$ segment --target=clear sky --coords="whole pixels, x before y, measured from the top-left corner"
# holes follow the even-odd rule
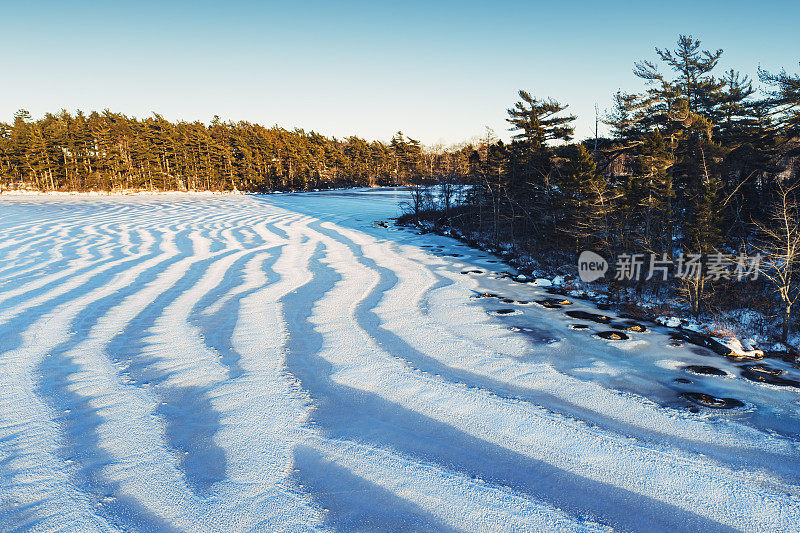
[[[595,103],[606,110],[616,89],[636,90],[642,87],[630,72],[635,60],[655,57],[654,46],[671,47],[680,32],[695,35],[710,49],[725,49],[721,67],[734,67],[754,78],[758,64],[771,70],[800,71],[800,1],[633,1],[451,1],[355,2],[162,1],[0,0],[0,121],[10,121],[16,109],[27,108],[35,117],[62,109],[110,110],[140,117],[156,112],[170,119],[209,121],[215,113],[225,120],[242,120],[290,128],[299,127],[341,137],[353,134],[386,141],[397,129],[428,144],[457,142],[481,134],[487,125],[507,139],[506,109],[514,103],[517,90],[523,88],[540,97],[551,96],[567,104],[577,117],[576,138],[593,136]]]

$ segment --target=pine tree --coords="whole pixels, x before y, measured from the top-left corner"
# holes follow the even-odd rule
[[[634,173],[629,188],[636,190],[630,193],[635,199],[635,214],[630,218],[639,222],[638,233],[641,250],[646,252],[672,255],[672,200],[675,196],[670,175],[668,171],[673,163],[662,136],[657,129],[643,136],[642,144],[637,151]]]
[[[568,108],[553,99],[541,100],[533,97],[526,91],[520,89],[519,94],[520,100],[508,112],[509,117],[507,121],[512,124],[514,130],[519,132],[514,135],[515,139],[525,141],[531,151],[538,152],[546,150],[548,141],[561,140],[567,141],[572,137],[574,130],[572,123],[575,119],[574,115],[558,115]]]
[[[595,224],[595,197],[599,183],[603,178],[598,176],[595,162],[590,152],[582,145],[578,145],[568,156],[559,174],[558,186],[559,206],[560,231],[572,237],[575,241],[573,252],[578,253],[582,247],[594,244],[589,242],[597,235],[597,228]]]
[[[553,99],[539,100],[526,91],[519,90],[520,101],[507,111],[509,116],[507,120],[512,126],[514,141],[509,148],[510,162],[505,166],[504,179],[499,192],[500,197],[505,205],[501,212],[507,216],[513,241],[517,220],[525,220],[537,237],[534,241],[537,246],[552,245],[558,238],[555,210],[556,199],[553,189],[553,156],[550,141],[569,141],[573,133],[575,116],[563,114],[567,107]]]
[[[618,90],[613,97],[614,104],[611,112],[607,114],[603,122],[611,127],[612,137],[621,144],[620,148],[625,149],[633,147],[641,142],[641,138],[649,129],[653,125],[649,122],[653,115],[652,108],[656,101],[653,96],[624,93]]]
[[[759,68],[759,76],[762,82],[772,88],[769,94],[768,102],[773,108],[773,113],[778,116],[781,130],[786,140],[800,136],[800,74],[790,75],[784,70],[777,74],[772,74]]]
[[[700,50],[701,42],[690,35],[679,35],[676,50],[660,49],[656,48],[656,52],[661,60],[679,75],[673,85],[677,88],[681,98],[687,102],[689,111],[693,113],[701,112],[706,95],[716,91],[722,86],[710,74],[716,66],[723,52],[720,48],[715,51]]]
[[[721,144],[729,145],[740,144],[748,140],[748,131],[754,121],[754,113],[753,104],[750,100],[755,91],[752,87],[752,83],[747,76],[742,76],[731,68],[724,75],[722,79],[723,86],[717,94],[718,98],[716,103],[717,113],[713,120],[715,124],[715,136]]]

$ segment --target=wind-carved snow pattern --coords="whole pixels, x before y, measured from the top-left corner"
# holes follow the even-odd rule
[[[742,378],[748,367],[670,338],[668,329],[657,326],[611,335],[622,319],[607,311],[607,321],[577,320],[600,313],[586,302],[558,302],[545,289],[494,275],[507,268],[492,257],[447,238],[372,223],[395,216],[405,193],[394,189],[262,196],[221,196],[0,197],[0,530],[149,531],[334,530],[409,531],[795,530],[800,522],[799,390]],[[737,400],[731,409],[716,409],[691,402],[693,392]],[[769,360],[785,376],[796,379],[797,369]]]

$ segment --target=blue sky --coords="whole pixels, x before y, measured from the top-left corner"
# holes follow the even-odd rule
[[[636,90],[642,86],[630,73],[635,60],[655,57],[654,47],[671,47],[680,33],[694,34],[710,49],[724,48],[721,68],[733,67],[755,78],[757,65],[774,70],[800,71],[800,2],[780,1],[744,2],[735,1],[651,2],[475,2],[467,0],[456,2],[280,2],[230,1],[158,2],[14,1],[0,0],[0,120],[9,121],[18,108],[28,109],[36,117],[59,109],[110,110],[141,117],[157,112],[169,119],[209,121],[215,113],[221,118],[312,129],[339,137],[354,134],[383,141],[399,130],[426,143],[453,143],[481,134],[488,125],[501,137],[508,138],[505,109],[513,105],[518,88],[565,102],[577,117],[576,138],[593,135],[595,103],[607,109],[615,89]]]

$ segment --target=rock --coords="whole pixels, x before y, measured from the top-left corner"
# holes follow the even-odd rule
[[[663,316],[655,318],[656,322],[670,328],[678,328],[681,324],[680,318],[676,317],[666,317]]]
[[[560,296],[566,296],[567,292],[566,290],[560,287],[552,286],[545,289],[547,293]]]
[[[531,283],[535,286],[545,287],[549,287],[552,286],[552,282],[549,280],[545,278],[537,278],[536,280]]]
[[[570,305],[573,303],[568,300],[561,298],[545,298],[536,301],[538,304],[553,308],[557,308],[564,305]]]
[[[516,276],[516,280],[522,282],[524,282],[528,280],[528,278],[527,276],[523,274],[520,274]]]
[[[718,354],[735,360],[743,357],[735,353],[726,345],[720,342],[716,339],[690,330],[681,329],[673,333],[673,339],[680,339],[711,350]]]
[[[754,351],[758,348],[756,348],[757,343],[754,339],[750,338],[742,339],[741,343],[745,350],[750,351]]]
[[[504,297],[494,293],[485,292],[483,293],[476,293],[470,296],[471,299],[499,299],[501,300],[506,298]]]
[[[761,350],[752,349],[752,345],[749,345],[750,350],[746,348],[739,339],[733,337],[726,339],[721,343],[730,349],[730,351],[737,357],[756,359],[764,358],[764,352]]]

